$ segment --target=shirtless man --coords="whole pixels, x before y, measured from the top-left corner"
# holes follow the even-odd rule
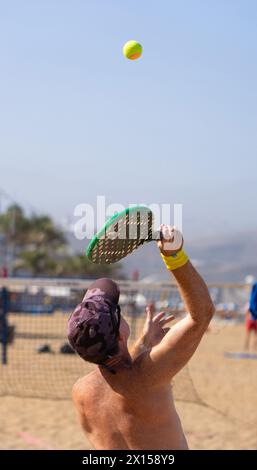
[[[163,328],[172,317],[165,318],[165,313],[161,312],[153,317],[151,309],[147,309],[147,317],[142,336],[137,342],[132,351],[128,351],[129,326],[120,313],[119,304],[119,289],[116,283],[106,278],[95,281],[88,290],[82,302],[70,317],[68,327],[68,337],[72,346],[84,360],[98,364],[95,370],[75,383],[72,393],[74,403],[83,429],[95,449],[100,450],[161,450],[188,449],[187,442],[173,401],[171,380],[187,363],[194,353],[214,313],[214,307],[205,283],[190,262],[182,249],[183,240],[177,250],[171,249],[174,238],[174,228],[162,226],[162,241],[157,242],[162,257],[172,276],[176,281],[188,314],[171,328]]]

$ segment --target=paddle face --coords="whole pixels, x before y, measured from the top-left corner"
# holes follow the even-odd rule
[[[144,243],[147,242],[152,241],[153,228],[153,214],[150,209],[144,206],[134,206],[136,207],[129,208],[115,215],[110,219],[106,223],[100,231],[95,236],[91,241],[86,252],[87,257],[94,263],[99,264],[109,264],[117,262],[131,253]]]

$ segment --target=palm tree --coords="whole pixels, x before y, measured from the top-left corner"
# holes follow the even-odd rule
[[[120,264],[110,265],[100,265],[94,264],[84,255],[68,256],[61,261],[58,265],[57,270],[57,276],[74,277],[89,277],[93,278],[102,277],[107,277],[109,276],[123,278],[122,274],[120,274],[121,268]]]
[[[21,207],[17,205],[11,205],[4,214],[0,214],[0,233],[5,242],[7,253],[11,254],[9,262],[12,266],[12,273],[18,275],[22,270],[33,276],[53,276],[86,277],[115,276],[120,270],[120,265],[96,265],[89,261],[85,255],[78,254],[74,256],[69,255],[68,245],[62,230],[56,226],[53,220],[49,216],[32,214],[30,217],[26,215]]]

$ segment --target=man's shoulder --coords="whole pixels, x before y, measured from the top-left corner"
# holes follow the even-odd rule
[[[93,372],[91,372],[87,375],[80,378],[75,382],[72,388],[72,397],[73,401],[78,403],[85,399],[85,398],[88,394],[89,390],[91,389],[92,385],[94,385],[96,381],[96,374],[94,370]]]

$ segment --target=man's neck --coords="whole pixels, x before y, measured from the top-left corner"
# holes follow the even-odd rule
[[[141,355],[152,348],[150,346],[147,342],[145,335],[143,334],[133,345],[130,352],[132,360],[134,361],[136,359]]]
[[[130,368],[132,365],[132,359],[128,351],[129,350],[121,352],[120,353],[111,358],[106,361],[105,362],[106,367],[104,367],[100,365],[99,368],[102,374],[106,371],[108,374],[108,369],[114,371],[115,374],[119,369]]]

